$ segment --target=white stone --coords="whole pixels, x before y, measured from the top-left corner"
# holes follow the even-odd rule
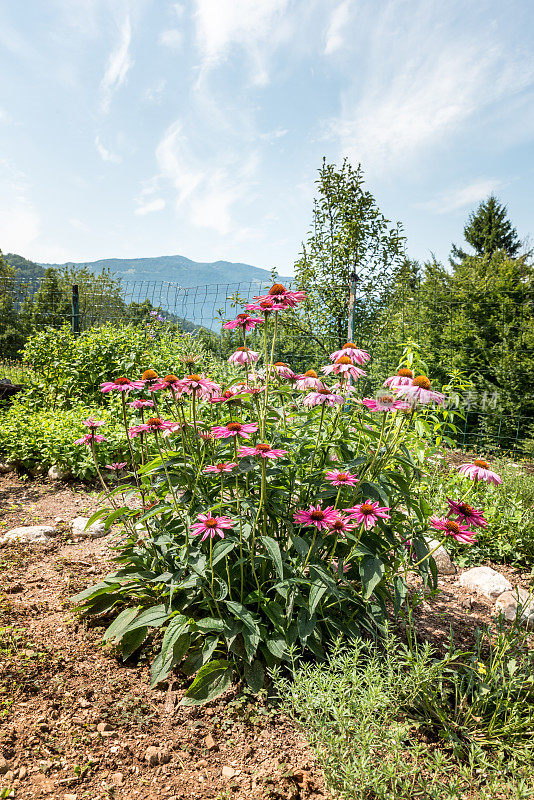
[[[512,585],[505,576],[489,567],[481,567],[470,568],[460,576],[459,581],[460,585],[485,597],[491,601],[495,601],[502,593],[512,590]]]
[[[94,539],[103,537],[108,533],[103,522],[95,521],[89,528],[85,528],[90,518],[80,516],[75,518],[71,523],[73,535],[81,537]]]
[[[41,464],[29,469],[29,473],[34,477],[38,477],[44,475],[47,471],[45,466]]]
[[[50,541],[50,537],[54,532],[54,528],[50,526],[38,525],[40,526],[24,526],[13,529],[4,534],[0,539],[0,544],[5,544],[11,542],[17,542],[29,544],[44,544]]]
[[[0,474],[6,474],[10,472],[13,468],[9,463],[5,462],[0,462]]]
[[[435,561],[438,573],[444,575],[456,574],[456,568],[445,548],[441,544],[438,548],[439,541],[431,537],[426,537],[425,541],[430,551],[437,547],[437,548],[432,554],[432,556]]]
[[[512,621],[516,620],[518,612],[518,606],[521,606],[521,610],[519,620],[529,627],[534,626],[534,595],[523,589],[518,587],[513,591],[507,591],[500,595],[495,604],[495,613],[502,613],[507,620]]]
[[[69,476],[69,472],[63,469],[57,465],[52,465],[48,470],[48,477],[52,480],[64,480]]]

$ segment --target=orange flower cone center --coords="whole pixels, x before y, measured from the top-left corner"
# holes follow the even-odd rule
[[[288,367],[288,364],[287,364],[283,362],[275,362],[274,364],[275,368],[276,366],[281,367]]]
[[[469,504],[465,503],[460,503],[458,506],[460,510],[461,513],[465,515],[471,515],[473,511],[473,509]]]
[[[370,514],[374,512],[374,508],[372,504],[367,503],[363,503],[360,508],[361,513],[365,515]]]
[[[272,286],[268,293],[271,296],[278,296],[286,292],[287,291],[284,285],[280,284],[277,283]]]
[[[485,469],[489,469],[489,465],[485,460],[479,459],[477,459],[473,462],[475,466],[480,467]]]
[[[398,370],[397,375],[401,377],[406,377],[412,379],[413,379],[414,376],[413,371],[407,368],[402,368]]]
[[[157,417],[153,417],[155,418],[149,418],[147,421],[147,425],[152,426],[157,426],[161,424],[161,418]]]
[[[238,314],[236,318],[241,320],[248,319],[250,316],[250,314],[246,312],[245,312]]]
[[[204,523],[204,526],[208,528],[213,529],[217,527],[217,520],[212,518],[208,518]]]
[[[152,369],[148,369],[143,372],[142,377],[143,380],[153,380],[158,378],[158,374],[153,370]]]
[[[413,380],[413,385],[417,387],[421,388],[425,390],[431,390],[431,384],[428,378],[424,375],[420,375]]]
[[[244,346],[241,346],[237,348],[237,351],[242,352],[248,352],[248,348]]]
[[[316,510],[311,512],[310,516],[312,520],[319,521],[324,519],[324,512],[320,510]]]
[[[169,374],[165,376],[164,381],[166,383],[173,383],[178,381],[179,380],[177,376],[173,374]]]
[[[355,344],[351,342],[347,342],[347,343],[343,345],[342,350],[349,349],[357,349]]]
[[[268,444],[260,443],[261,444],[257,444],[255,449],[261,452],[266,452],[270,450],[271,449],[269,445]]]
[[[187,379],[190,381],[195,381],[197,382],[201,380],[201,379],[200,375],[196,374],[190,374]]]
[[[237,423],[233,422],[235,423],[230,423],[226,426],[228,430],[233,431],[239,431],[242,429],[242,425],[239,423]]]
[[[460,526],[455,522],[451,520],[448,520],[446,524],[446,530],[456,534],[458,534],[461,532]]]
[[[343,364],[345,365],[352,364],[352,360],[347,356],[340,356],[336,361],[337,364]]]
[[[123,377],[120,377],[115,380],[115,384],[120,385],[128,385],[130,382],[131,381],[127,378]]]
[[[306,377],[316,378],[318,377],[317,373],[313,370],[309,370],[304,373],[305,378]]]

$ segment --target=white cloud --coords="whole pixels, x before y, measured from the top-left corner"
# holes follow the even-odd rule
[[[99,155],[104,162],[117,163],[121,163],[122,159],[120,155],[114,153],[104,146],[100,139],[101,138],[97,135],[95,139],[95,146]]]
[[[281,22],[288,5],[288,0],[196,0],[196,8],[197,42],[203,57],[203,66],[208,69],[227,58],[232,48],[239,47],[246,50],[254,65],[253,83],[264,86],[269,80],[265,61],[276,45],[277,41],[276,23]]]
[[[156,198],[148,201],[143,201],[142,199],[138,199],[138,207],[136,208],[134,213],[137,215],[144,215],[155,212],[163,210],[167,204],[163,198]]]
[[[341,94],[341,115],[327,124],[328,136],[339,140],[342,153],[376,171],[408,166],[415,156],[419,157],[429,147],[460,131],[477,114],[525,89],[534,79],[534,61],[531,54],[520,49],[511,53],[507,43],[500,40],[498,26],[481,27],[476,37],[458,31],[455,7],[437,17],[438,5],[423,1],[405,4],[389,0],[378,14],[373,4],[368,18],[358,20],[359,26],[370,33],[367,37],[357,38],[358,28],[352,31],[362,63],[350,85]]]
[[[423,206],[425,208],[436,213],[442,214],[447,213],[469,206],[473,205],[485,199],[502,185],[501,181],[490,178],[484,178],[473,182],[465,186],[442,194],[438,197]]]
[[[347,31],[347,26],[350,20],[350,16],[351,0],[342,0],[332,13],[326,35],[326,40],[324,50],[324,55],[331,55],[341,49],[345,43],[344,35]]]
[[[177,210],[187,214],[192,224],[200,228],[211,228],[223,236],[235,232],[237,225],[233,216],[234,206],[248,196],[253,188],[258,167],[258,160],[255,152],[246,153],[238,148],[216,151],[207,157],[200,141],[197,152],[190,145],[181,122],[177,121],[169,127],[157,148],[156,155],[162,178],[170,181],[177,193],[176,204]]]
[[[2,188],[0,195],[0,246],[4,252],[13,252],[25,255],[38,237],[41,231],[41,218],[30,197],[30,187],[25,174],[21,172],[8,160],[0,160],[0,181]]]
[[[158,40],[160,44],[161,44],[172,49],[178,49],[182,47],[183,43],[183,35],[181,31],[176,28],[171,28],[173,29],[168,29],[161,32]]]
[[[144,95],[144,100],[149,103],[158,104],[162,102],[163,98],[167,85],[166,79],[162,78],[156,82],[156,83],[145,90]]]
[[[105,72],[100,85],[101,97],[101,108],[105,113],[109,110],[113,94],[125,83],[128,71],[134,65],[129,50],[131,42],[131,26],[130,15],[127,13],[119,30],[119,40],[117,45],[110,55]]]

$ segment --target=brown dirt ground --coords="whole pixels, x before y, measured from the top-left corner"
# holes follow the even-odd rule
[[[49,545],[32,548],[12,545],[0,549],[0,757],[0,786],[12,789],[9,797],[24,799],[45,797],[51,800],[209,799],[310,800],[327,795],[320,770],[301,733],[271,706],[253,701],[231,689],[222,700],[201,708],[182,708],[179,704],[186,683],[178,678],[161,690],[150,690],[148,660],[120,662],[112,647],[101,645],[102,625],[81,623],[71,612],[70,597],[109,570],[113,535],[99,540],[72,542],[68,535],[68,521],[81,514],[90,515],[97,507],[97,495],[81,486],[35,481],[27,482],[12,474],[0,477],[0,532],[24,524],[53,524],[58,516],[66,522],[57,524],[57,535]],[[439,578],[440,593],[425,600],[414,613],[420,636],[431,639],[438,649],[447,649],[451,626],[457,647],[472,646],[474,628],[491,620],[491,603],[472,597],[458,585],[457,575]],[[497,566],[515,584],[529,586],[518,571]]]

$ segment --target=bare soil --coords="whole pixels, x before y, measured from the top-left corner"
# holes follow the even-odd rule
[[[102,646],[103,623],[85,624],[72,613],[70,597],[109,571],[114,537],[76,542],[69,539],[69,521],[81,514],[88,516],[98,507],[97,494],[81,486],[35,481],[27,482],[12,474],[0,477],[0,533],[22,524],[56,524],[56,535],[49,545],[34,547],[9,545],[0,549],[0,789],[9,789],[8,797],[70,800],[199,799],[309,800],[326,796],[322,775],[301,732],[272,706],[232,690],[221,700],[200,708],[184,708],[178,705],[188,682],[178,677],[162,689],[149,689],[149,659],[122,663],[111,646]],[[440,650],[447,647],[452,626],[457,647],[472,646],[475,627],[491,621],[492,605],[458,587],[458,575],[439,578],[439,595],[424,600],[415,613],[420,636],[431,640]],[[529,585],[519,572],[498,565],[514,585]]]

